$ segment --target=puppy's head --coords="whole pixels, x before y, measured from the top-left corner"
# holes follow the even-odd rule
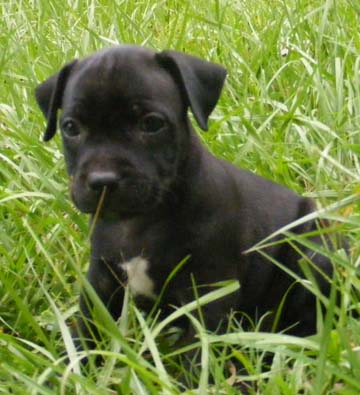
[[[68,173],[72,177],[71,192],[75,204],[82,212],[95,213],[100,197],[104,191],[103,213],[118,216],[129,216],[147,212],[161,205],[175,181],[186,154],[189,138],[187,111],[190,107],[201,129],[207,129],[207,121],[219,97],[227,73],[221,66],[173,51],[156,52],[142,47],[130,46],[119,46],[98,52],[81,61],[74,61],[64,66],[60,71],[38,86],[36,90],[36,99],[47,120],[44,141],[50,140],[55,134],[57,126],[57,111],[62,109],[59,121]]]

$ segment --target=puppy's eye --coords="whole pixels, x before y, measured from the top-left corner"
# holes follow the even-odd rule
[[[78,125],[74,120],[70,119],[66,119],[62,122],[61,127],[61,128],[64,134],[68,137],[77,137],[79,134],[80,136],[80,129]]]
[[[165,127],[166,127],[166,122],[164,118],[160,115],[155,113],[150,113],[143,117],[141,124],[142,131],[149,133],[156,133],[160,131]]]

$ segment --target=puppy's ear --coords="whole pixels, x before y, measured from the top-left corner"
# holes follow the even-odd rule
[[[199,59],[195,57],[178,52],[169,50],[157,53],[156,58],[160,65],[171,74],[179,86],[185,96],[199,126],[204,130],[208,130],[208,118],[215,106],[218,100],[227,74],[226,69],[219,65]]]
[[[57,111],[61,106],[63,94],[68,78],[73,67],[77,62],[76,60],[66,65],[57,73],[36,87],[35,94],[37,102],[47,121],[47,126],[43,136],[43,140],[46,141],[50,140],[56,133],[57,121]]]

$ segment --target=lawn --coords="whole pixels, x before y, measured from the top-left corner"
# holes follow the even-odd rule
[[[0,98],[0,394],[171,394],[190,393],[239,394],[239,382],[253,383],[253,393],[264,395],[323,394],[356,395],[360,394],[360,323],[356,316],[360,311],[359,297],[360,233],[360,6],[357,0],[193,0],[85,0],[81,1],[31,0],[3,0],[0,5],[0,73],[2,85]],[[176,49],[222,64],[228,69],[228,77],[220,102],[211,117],[209,132],[199,132],[212,153],[317,200],[317,217],[331,219],[330,236],[336,248],[325,252],[336,266],[332,297],[325,301],[327,312],[318,316],[318,334],[305,339],[274,333],[265,334],[258,331],[243,332],[235,320],[231,322],[227,333],[222,335],[208,333],[199,322],[192,318],[198,333],[197,347],[201,353],[202,369],[198,376],[195,371],[196,390],[187,390],[176,382],[183,369],[176,364],[176,354],[185,350],[170,346],[177,330],[168,325],[178,316],[189,314],[200,305],[235,291],[237,283],[228,283],[202,299],[177,311],[166,321],[145,317],[136,309],[129,294],[124,304],[122,317],[116,324],[98,303],[98,319],[107,335],[96,351],[104,356],[104,366],[95,367],[92,358],[86,371],[79,367],[80,355],[74,354],[68,327],[77,308],[77,301],[89,257],[89,238],[88,219],[74,208],[69,199],[67,181],[59,136],[45,144],[41,138],[45,123],[34,99],[34,87],[72,59],[117,43],[135,43],[158,49]],[[337,245],[338,235],[346,235],[350,244],[349,256]],[[274,355],[271,366],[265,370],[261,368],[265,353],[271,351]],[[228,359],[244,365],[248,373],[238,372]],[[343,296],[338,307],[334,303],[335,290]],[[316,288],[309,281],[308,286],[316,294]],[[64,355],[68,355],[71,363],[64,363]],[[209,374],[215,378],[208,384]]]

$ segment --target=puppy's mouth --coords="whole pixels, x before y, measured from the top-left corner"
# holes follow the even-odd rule
[[[79,182],[73,181],[71,187],[71,193],[72,199],[77,208],[82,212],[95,215],[99,217],[121,217],[141,214],[150,211],[159,205],[162,200],[162,196],[161,189],[157,183],[142,178],[142,180],[132,180],[125,182],[118,182],[100,186],[96,188],[90,188]]]

